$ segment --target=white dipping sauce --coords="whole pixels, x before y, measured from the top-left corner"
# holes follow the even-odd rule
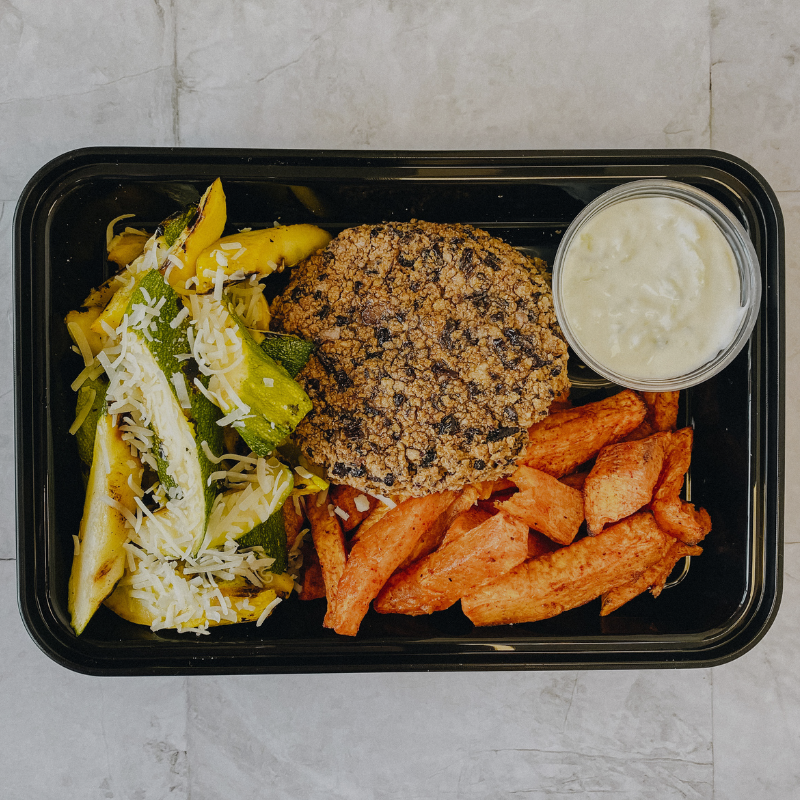
[[[666,197],[646,197],[623,200],[594,214],[573,239],[567,251],[561,273],[563,308],[572,331],[586,351],[599,363],[622,376],[642,380],[676,378],[702,366],[730,344],[746,310],[740,306],[740,280],[733,251],[710,215],[684,201]]]

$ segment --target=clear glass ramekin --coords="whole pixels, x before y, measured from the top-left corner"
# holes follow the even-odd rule
[[[690,185],[670,180],[649,179],[630,182],[619,186],[603,194],[587,205],[568,227],[557,250],[552,272],[552,285],[555,310],[562,330],[575,355],[590,369],[616,384],[641,391],[661,392],[678,390],[701,383],[725,368],[736,356],[748,341],[758,316],[762,291],[760,265],[752,242],[741,224],[725,206],[708,194]],[[684,201],[710,216],[732,249],[740,279],[740,303],[745,312],[729,344],[704,364],[687,373],[666,378],[646,379],[621,374],[601,363],[587,351],[576,334],[565,311],[562,272],[569,248],[586,223],[601,211],[612,205],[631,199],[646,197],[666,197]]]

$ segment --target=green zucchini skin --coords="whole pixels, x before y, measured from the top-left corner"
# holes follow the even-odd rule
[[[260,344],[262,351],[285,368],[290,377],[294,379],[305,366],[314,348],[313,343],[293,335],[270,332],[263,332],[263,338]]]
[[[96,433],[99,419],[105,414],[106,406],[106,394],[109,384],[108,379],[103,376],[93,380],[88,380],[78,389],[76,405],[76,417],[81,413],[86,403],[90,402],[91,390],[95,390],[95,396],[90,409],[80,428],[75,433],[79,457],[86,467],[91,468]]]
[[[287,539],[283,511],[280,507],[264,522],[257,526],[237,540],[240,548],[259,546],[263,548],[267,557],[275,558],[275,562],[270,569],[273,573],[278,574],[286,572],[288,568],[288,556]]]

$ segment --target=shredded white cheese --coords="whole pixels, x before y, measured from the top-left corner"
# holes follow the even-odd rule
[[[110,246],[111,242],[114,237],[114,228],[116,223],[124,219],[135,217],[135,214],[123,214],[113,219],[108,225],[106,231],[106,242],[107,248]],[[131,229],[126,228],[126,231]]]
[[[78,348],[84,361],[84,366],[88,367],[92,365],[94,361],[94,357],[90,346],[83,330],[76,322],[70,321],[67,326],[70,334]]]
[[[97,359],[94,359],[92,363],[83,369],[72,383],[70,388],[74,391],[77,391],[83,384],[87,380],[94,380],[103,372],[103,368]]]
[[[69,429],[69,433],[73,435],[78,431],[83,424],[91,410],[93,404],[96,398],[97,393],[95,389],[91,389],[88,400],[76,417]]]
[[[189,315],[189,309],[184,306],[178,313],[169,324],[172,329],[176,329]]]
[[[172,383],[175,388],[178,399],[182,408],[187,409],[191,409],[191,403],[186,384],[184,375],[180,372],[175,372],[172,377]]]
[[[239,577],[253,579],[254,584],[263,587],[271,578],[269,570],[275,560],[265,557],[261,548],[239,551],[235,542],[229,541],[220,549],[201,551],[196,558],[186,558],[182,564],[176,560],[153,556],[130,542],[124,545],[128,561],[128,572],[120,582],[120,586],[127,589],[132,597],[142,604],[152,619],[151,629],[155,631],[173,627],[182,632],[206,633],[210,622],[237,621],[237,614],[233,604],[220,588],[219,582],[233,580]],[[265,620],[276,604],[273,600],[262,613]]]
[[[281,602],[282,598],[277,597],[269,603],[265,608],[256,623],[257,628],[261,626],[271,613],[274,608]]]
[[[377,494],[371,494],[371,496],[378,500],[391,509],[396,508],[396,503],[390,498]]]

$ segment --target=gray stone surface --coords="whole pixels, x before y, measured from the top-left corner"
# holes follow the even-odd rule
[[[174,145],[174,117],[175,82],[173,73],[174,9],[168,0],[133,4],[120,0],[63,3],[58,0],[4,0],[0,6],[0,137],[4,150],[0,165],[0,200],[14,200],[34,172],[49,160],[69,150],[86,146]]]
[[[257,798],[262,781],[270,786],[274,798],[489,798],[519,796],[534,798],[649,798],[712,797],[710,671],[686,672],[573,672],[541,673],[288,676],[270,679],[270,690],[260,698],[261,678],[190,678],[190,769],[193,798],[215,798],[227,789],[241,798]],[[265,729],[264,717],[292,720],[292,724]]]
[[[711,0],[711,80],[713,107],[711,143],[713,147],[733,153],[759,169],[777,191],[800,191],[800,163],[797,156],[800,143],[800,18],[795,0],[771,0],[767,2],[751,3],[744,0]]]
[[[0,471],[0,559],[9,559],[15,557],[15,522],[13,513],[15,484],[14,473],[14,428],[13,413],[14,409],[13,388],[13,292],[0,292],[0,450],[7,468]],[[0,279],[3,285],[9,286],[12,278],[12,233],[13,203],[0,202]]]
[[[708,11],[705,5],[689,0],[666,4],[647,0],[541,2],[461,3],[456,0],[364,3],[357,0],[322,5],[312,0],[280,0],[272,4],[236,3],[229,11],[229,25],[217,26],[218,3],[178,0],[179,141],[183,145],[220,146],[447,149],[626,147],[708,147],[709,91]]]
[[[781,612],[765,638],[753,650],[736,661],[713,670],[713,733],[716,798],[769,798],[773,800],[789,800],[797,797],[800,784],[800,763],[797,757],[800,750],[800,696],[795,671],[800,652],[800,627],[796,610],[800,601],[800,543],[787,544],[784,577],[784,593]]]

